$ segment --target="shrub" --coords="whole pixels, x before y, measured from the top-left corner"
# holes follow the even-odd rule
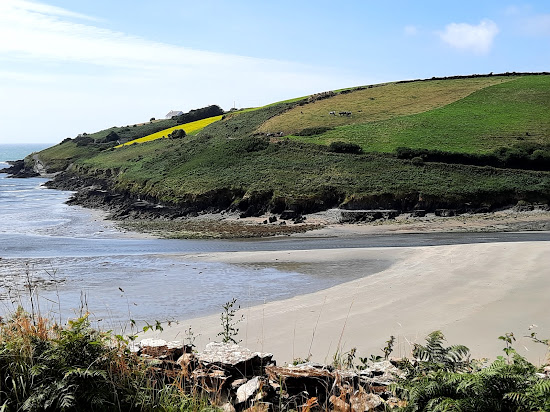
[[[411,160],[411,163],[416,166],[419,166],[424,164],[424,159],[422,157],[418,156],[417,157],[413,157]]]
[[[331,127],[309,127],[311,128],[306,128],[295,134],[298,136],[313,136],[320,135],[332,129]]]
[[[81,135],[77,137],[74,140],[77,146],[87,146],[94,143],[94,139],[88,136]]]
[[[173,139],[177,139],[186,137],[186,134],[185,130],[181,129],[175,129],[173,132],[168,135],[168,138]]]
[[[345,153],[360,154],[363,152],[361,147],[358,145],[354,143],[339,141],[335,141],[337,142],[332,142],[329,146],[329,150],[333,152],[341,153]]]
[[[116,132],[112,131],[105,137],[104,141],[107,142],[115,142],[119,140],[120,138],[118,134]]]
[[[179,116],[174,116],[174,118],[178,124],[183,124],[204,119],[211,117],[219,116],[224,114],[224,111],[217,105],[212,105],[202,108],[198,109],[194,109],[186,113]]]
[[[522,357],[511,346],[514,339],[511,333],[499,338],[507,343],[503,350],[508,357],[499,356],[491,365],[486,366],[484,362],[470,361],[468,348],[462,345],[446,347],[442,345],[445,336],[439,331],[435,331],[428,336],[426,346],[416,344],[412,353],[416,359],[412,362],[405,361],[400,364],[407,370],[407,376],[389,387],[394,394],[407,402],[404,411],[442,411],[446,410],[481,411],[535,411],[550,410],[550,381],[541,380],[536,374],[537,368]],[[547,341],[538,341],[547,345]],[[532,335],[533,340],[537,340],[536,336]]]
[[[12,411],[155,411],[159,410],[196,411],[205,410],[208,405],[201,403],[199,397],[189,397],[175,385],[168,385],[158,379],[158,374],[128,349],[128,341],[121,336],[92,329],[87,314],[70,322],[65,326],[54,325],[47,319],[26,313],[21,307],[12,316],[0,322],[0,410]]]
[[[252,152],[256,152],[267,149],[269,145],[269,141],[267,138],[259,137],[245,137],[247,138],[240,139],[238,143],[238,148],[242,151],[250,153]]]

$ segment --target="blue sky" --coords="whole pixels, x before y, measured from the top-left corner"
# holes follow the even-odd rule
[[[550,71],[550,2],[546,0],[524,2],[478,1],[299,1],[260,2],[256,1],[88,0],[0,0],[0,143],[57,142],[80,133],[145,121],[152,117],[162,117],[171,109],[188,110],[216,103],[225,108],[255,106],[332,89],[405,79],[462,74],[516,71]]]

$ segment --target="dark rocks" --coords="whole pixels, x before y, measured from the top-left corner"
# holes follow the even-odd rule
[[[411,212],[411,217],[422,217],[426,216],[426,210],[420,209],[416,209]]]
[[[519,212],[525,212],[534,210],[534,205],[531,203],[524,201],[518,201],[516,205],[513,208],[514,211]]]
[[[452,209],[436,209],[434,213],[435,213],[436,216],[445,217],[452,217],[457,215],[458,214],[456,210]]]
[[[183,390],[196,394],[201,394],[223,410],[231,412],[256,411],[277,411],[293,409],[305,409],[314,410],[330,408],[335,411],[363,411],[382,410],[391,403],[397,405],[400,400],[391,398],[386,386],[404,374],[389,361],[375,363],[359,373],[347,370],[338,370],[331,366],[309,363],[292,366],[277,367],[270,354],[251,351],[238,345],[221,343],[209,343],[203,353],[192,353],[190,347],[177,342],[168,342],[158,339],[146,339],[136,346],[138,355],[144,357],[151,371],[158,378],[168,383],[176,381]],[[172,360],[180,353],[178,361]]]
[[[248,378],[263,374],[266,366],[274,364],[272,360],[273,354],[267,353],[253,352],[238,345],[222,343],[210,342],[206,347],[204,351],[198,356],[198,360],[201,367],[206,368],[217,367],[225,371],[235,379]]]
[[[368,222],[372,222],[376,220],[385,219],[383,220],[393,219],[398,216],[402,213],[398,210],[341,210],[341,215],[340,222],[345,223]]]
[[[11,166],[7,168],[0,169],[0,173],[8,173],[10,178],[23,178],[36,177],[41,175],[35,171],[31,168],[26,167],[24,160],[18,160],[16,161],[11,161],[7,162]]]
[[[404,377],[404,373],[395,366],[388,360],[372,363],[370,366],[360,372],[359,375],[361,382],[373,386],[386,386],[392,383],[398,378]]]
[[[140,342],[137,354],[140,356],[147,356],[163,360],[177,361],[184,353],[192,353],[192,347],[185,345],[178,341],[168,342],[161,339],[145,339]]]
[[[280,219],[285,220],[291,220],[296,218],[299,214],[297,211],[288,209],[286,210],[284,210],[280,215]]]

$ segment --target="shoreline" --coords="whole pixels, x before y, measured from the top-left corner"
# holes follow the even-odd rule
[[[492,212],[480,213],[466,213],[450,217],[443,217],[430,213],[423,217],[414,217],[406,212],[394,219],[378,220],[371,222],[340,223],[338,209],[330,209],[326,211],[304,215],[305,221],[297,224],[279,219],[273,223],[262,223],[273,216],[268,213],[259,217],[240,218],[237,213],[208,213],[188,218],[168,220],[156,219],[142,219],[120,220],[112,217],[109,211],[100,209],[91,209],[97,211],[101,210],[104,220],[111,222],[122,232],[131,232],[147,237],[193,239],[237,239],[287,237],[311,238],[332,237],[352,237],[372,235],[427,233],[486,233],[505,232],[550,231],[550,211],[541,209],[516,211],[513,207]]]
[[[296,358],[306,358],[310,352],[314,361],[329,362],[336,351],[343,353],[355,347],[360,357],[378,354],[391,334],[397,338],[393,356],[409,356],[413,343],[423,343],[426,335],[435,330],[442,330],[449,344],[463,344],[469,347],[474,358],[484,357],[493,358],[502,354],[503,343],[497,337],[512,331],[518,339],[514,346],[521,355],[538,364],[543,363],[547,355],[547,348],[523,336],[534,331],[542,338],[550,337],[550,300],[550,280],[547,275],[547,257],[550,250],[550,242],[494,243],[420,247],[285,251],[269,252],[235,252],[209,253],[191,256],[195,259],[235,264],[261,264],[271,268],[274,262],[308,263],[313,270],[334,270],[326,262],[337,263],[341,270],[356,270],[357,264],[348,267],[347,262],[371,259],[393,259],[391,266],[380,272],[320,291],[241,309],[237,316],[244,315],[244,321],[238,324],[240,344],[253,350],[273,352],[277,360],[289,362]],[[185,340],[185,331],[191,326],[199,349],[215,339],[221,329],[219,315],[211,315],[173,324],[161,333],[147,333],[143,337],[154,336],[169,340]]]

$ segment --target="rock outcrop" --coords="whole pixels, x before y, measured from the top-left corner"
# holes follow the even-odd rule
[[[389,361],[374,363],[362,371],[340,370],[330,366],[312,363],[306,363],[295,365],[277,366],[272,354],[253,352],[238,345],[212,342],[208,344],[202,353],[193,353],[190,347],[177,342],[168,342],[157,339],[148,339],[140,342],[134,349],[138,356],[142,356],[150,363],[151,367],[166,382],[177,381],[179,385],[190,393],[199,394],[206,397],[215,405],[226,411],[260,411],[305,410],[327,410],[353,412],[380,411],[398,405],[399,400],[392,398],[387,386],[404,374]]]

